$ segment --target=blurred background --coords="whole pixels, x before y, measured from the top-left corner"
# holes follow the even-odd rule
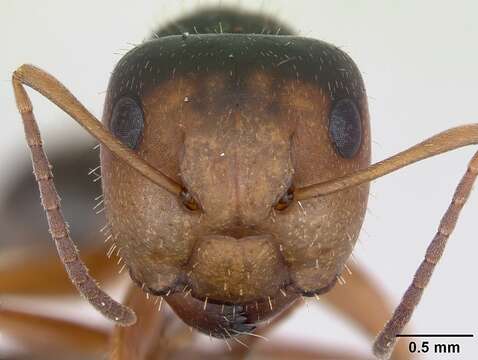
[[[67,86],[94,115],[100,117],[110,71],[124,53],[145,38],[159,25],[206,4],[233,5],[274,15],[297,30],[303,36],[317,38],[338,45],[353,58],[362,72],[368,93],[372,125],[374,163],[448,128],[478,121],[477,93],[478,75],[478,31],[476,2],[463,0],[451,2],[423,1],[254,1],[93,1],[71,2],[44,0],[40,2],[0,0],[0,34],[2,49],[0,60],[0,112],[2,120],[0,163],[0,204],[5,203],[21,171],[29,171],[29,159],[20,118],[16,111],[10,81],[11,73],[22,63],[32,63],[50,72]],[[417,164],[373,182],[367,217],[354,254],[358,261],[389,296],[392,304],[397,304],[412,277],[464,171],[475,149],[467,148]],[[412,329],[418,333],[478,333],[476,270],[478,194],[474,192],[465,208],[443,258],[412,319]],[[348,323],[325,308],[307,306],[276,332],[288,339],[308,339],[368,351],[371,343]],[[88,170],[97,166],[96,153],[79,146],[86,143],[90,148],[95,144],[77,124],[45,99],[30,91],[48,153],[68,154],[80,148],[79,158],[92,158],[77,166],[78,174],[88,179]],[[8,246],[17,235],[14,225],[22,232],[44,215],[35,212],[7,210],[2,213],[0,246]],[[460,339],[461,353],[453,358],[473,359],[478,357],[478,346],[476,339]],[[90,197],[80,196],[77,200],[85,203],[85,208],[93,208],[96,189],[92,188]],[[42,245],[51,247],[45,221]],[[11,204],[22,203],[21,191],[9,200]],[[73,227],[73,238],[82,226],[75,228],[75,218],[67,218]],[[92,309],[85,307],[87,318],[98,318]],[[435,359],[438,355],[428,354],[422,359]],[[90,210],[94,224],[94,210]]]

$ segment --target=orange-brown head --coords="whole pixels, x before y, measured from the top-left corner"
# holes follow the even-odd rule
[[[299,202],[293,199],[293,189],[336,178],[368,166],[370,162],[370,128],[365,89],[359,72],[352,60],[338,48],[321,41],[294,36],[234,33],[220,34],[195,34],[191,30],[188,34],[167,36],[142,44],[126,54],[116,67],[109,84],[103,119],[108,128],[147,162],[183,186],[183,196],[177,197],[158,187],[118,160],[106,150],[101,153],[104,194],[107,212],[115,240],[134,280],[148,292],[164,296],[183,319],[199,329],[217,336],[229,335],[218,329],[229,328],[240,332],[251,328],[230,322],[210,325],[216,308],[239,307],[241,322],[252,325],[271,316],[287,306],[299,295],[311,296],[326,291],[332,287],[351,253],[363,221],[368,195],[368,185],[362,185],[330,195]],[[205,303],[204,318],[192,321],[191,315]],[[191,298],[175,294],[190,291]]]

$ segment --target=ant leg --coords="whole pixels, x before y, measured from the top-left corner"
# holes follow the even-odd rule
[[[357,265],[349,265],[351,274],[347,279],[347,283],[343,286],[337,286],[327,293],[321,296],[321,300],[354,322],[371,336],[375,336],[383,327],[383,323],[389,319],[392,310],[386,300],[384,295],[368,276]],[[267,325],[258,328],[253,334],[265,336],[279,325],[294,311],[304,303],[297,301]],[[250,348],[245,348],[237,344],[232,344],[234,354],[256,353],[256,344],[260,338],[258,337],[247,336],[240,339]],[[411,357],[404,342],[399,342],[394,353],[394,359],[399,360],[405,360]],[[260,344],[260,347],[265,351],[276,351],[271,345]],[[349,301],[352,297],[355,301]]]
[[[367,333],[371,336],[375,336],[383,327],[383,323],[389,319],[392,310],[381,291],[359,267],[355,265],[349,265],[351,274],[347,279],[347,283],[343,286],[336,286],[329,292],[321,296],[322,301],[353,321]],[[250,348],[245,348],[237,344],[232,344],[232,353],[237,356],[251,353],[256,354],[256,346],[267,352],[277,350],[270,344],[258,344],[261,337],[251,336],[244,336],[240,339]],[[260,327],[253,334],[264,337],[282,323],[282,319],[288,319],[286,318],[304,303],[297,300],[294,304],[279,315],[268,324]],[[399,360],[405,360],[411,357],[404,342],[399,342],[394,353],[394,359]],[[349,301],[352,297],[354,301]]]
[[[35,314],[15,308],[10,308],[4,304],[0,309],[0,326],[2,329],[2,334],[12,338],[21,345],[22,351],[26,351],[33,354],[51,355],[47,358],[67,358],[74,354],[82,354],[85,356],[89,356],[105,352],[108,341],[108,333],[103,330],[89,327],[66,320],[53,318],[43,315]],[[60,357],[59,353],[65,355]]]
[[[38,197],[35,180],[31,178],[31,165],[19,164],[12,184],[8,187],[5,198],[0,204],[0,227],[4,236],[0,244],[0,294],[47,296],[72,295],[77,294],[62,265],[45,229],[40,217],[25,226],[24,216],[35,216],[39,210]],[[55,171],[58,175],[55,180],[57,186],[64,189],[62,195],[67,199],[73,199],[75,204],[69,208],[62,207],[65,211],[74,214],[76,228],[80,230],[75,240],[80,246],[82,257],[94,278],[102,282],[113,282],[121,265],[114,259],[108,259],[104,256],[112,241],[109,226],[104,226],[105,219],[96,215],[91,210],[93,203],[92,195],[100,191],[99,184],[92,183],[86,175],[86,170],[98,161],[97,153],[90,150],[88,146],[83,145],[79,147],[74,147],[71,151],[54,154]],[[22,201],[17,200],[20,195]]]
[[[329,305],[355,323],[371,337],[375,336],[383,327],[383,325],[390,317],[392,310],[383,292],[361,268],[358,264],[349,264],[349,275],[346,283],[342,286],[336,286],[329,292],[321,296],[324,302]],[[392,356],[396,360],[404,360],[412,358],[404,341],[399,341]]]
[[[53,318],[41,314],[34,308],[30,308],[30,302],[17,306],[8,297],[3,300],[0,309],[0,327],[5,335],[12,338],[21,346],[22,350],[36,355],[40,354],[47,358],[57,358],[61,352],[63,358],[69,358],[79,354],[88,357],[106,352],[109,334],[101,330],[90,328],[67,319]],[[75,295],[75,289],[65,272],[57,256],[52,255],[44,257],[37,254],[44,254],[47,249],[39,249],[35,247],[24,251],[17,251],[5,252],[0,255],[0,264],[7,264],[0,272],[0,293],[5,295],[40,296],[54,296]],[[97,279],[111,283],[116,274],[116,263],[112,261],[105,261],[103,249],[88,250],[83,258]],[[36,274],[33,282],[31,275]],[[38,304],[44,303],[43,299]]]
[[[148,299],[143,291],[138,287],[131,285],[128,290],[125,303],[129,306],[137,311],[138,319],[137,323],[129,327],[116,327],[113,332],[110,345],[110,360],[127,360],[131,359],[144,360],[154,358],[166,359],[191,345],[192,345],[193,335],[188,326],[183,323],[171,310],[163,299],[155,297]]]
[[[52,178],[51,166],[43,149],[41,137],[33,112],[32,105],[24,88],[17,76],[17,72],[15,72],[12,79],[17,106],[23,121],[27,141],[31,154],[35,177],[38,183],[43,206],[47,215],[51,235],[56,245],[61,260],[71,280],[81,294],[100,312],[108,318],[113,320],[122,325],[127,326],[132,324],[136,321],[135,312],[113,300],[110,296],[100,289],[96,282],[89,274],[85,265],[79,257],[79,253],[71,238],[61,210],[59,197]]]
[[[435,267],[443,254],[448,238],[454,229],[460,213],[470,194],[474,182],[478,174],[478,151],[470,161],[466,173],[462,178],[456,189],[451,202],[441,221],[437,232],[427,249],[425,257],[416,272],[413,280],[411,284],[408,288],[390,320],[375,341],[373,350],[375,355],[381,359],[388,359],[396,341],[396,335],[400,333],[408,322],[420,300],[424,290],[432,275]]]
[[[17,249],[10,251],[5,251],[0,254],[0,294],[55,296],[58,295],[73,295],[75,290],[64,271],[63,265],[58,260],[58,256],[53,254],[47,249],[39,249],[35,247],[22,250]],[[96,279],[103,281],[112,282],[117,272],[116,261],[105,259],[105,252],[103,248],[86,249],[83,256],[84,262]],[[34,281],[32,281],[32,274],[34,274]],[[97,241],[101,241],[99,235]],[[37,255],[42,253],[42,257]]]

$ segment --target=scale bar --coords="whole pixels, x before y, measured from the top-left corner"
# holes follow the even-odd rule
[[[474,334],[397,334],[396,337],[445,337],[464,338],[470,338],[474,337]]]

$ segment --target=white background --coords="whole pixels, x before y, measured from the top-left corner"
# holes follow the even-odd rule
[[[478,121],[478,69],[478,26],[475,21],[478,9],[475,1],[294,1],[232,1],[244,7],[274,14],[297,29],[301,35],[321,39],[338,45],[351,55],[361,69],[368,92],[373,134],[373,160],[378,161],[450,127]],[[0,0],[0,112],[1,120],[0,143],[0,186],[11,178],[18,160],[27,158],[20,119],[16,112],[9,80],[12,71],[22,63],[33,63],[47,70],[64,82],[95,115],[100,116],[109,73],[125,51],[141,41],[158,24],[197,7],[200,1],[36,1]],[[355,255],[389,295],[394,305],[398,302],[417,267],[472,153],[472,148],[458,151],[421,163],[377,181],[373,185],[368,214]],[[478,301],[476,278],[478,194],[474,193],[466,207],[439,266],[412,320],[415,332],[478,333],[476,305]],[[346,323],[310,305],[309,315],[305,309],[279,332],[288,338],[308,338],[325,342],[331,341],[367,350],[370,344]],[[85,136],[78,126],[53,105],[35,95],[33,99],[36,112],[49,149],[67,149],[70,143]],[[462,353],[452,358],[471,359],[478,357],[478,347],[477,338],[460,341]],[[449,358],[430,354],[426,358]]]

